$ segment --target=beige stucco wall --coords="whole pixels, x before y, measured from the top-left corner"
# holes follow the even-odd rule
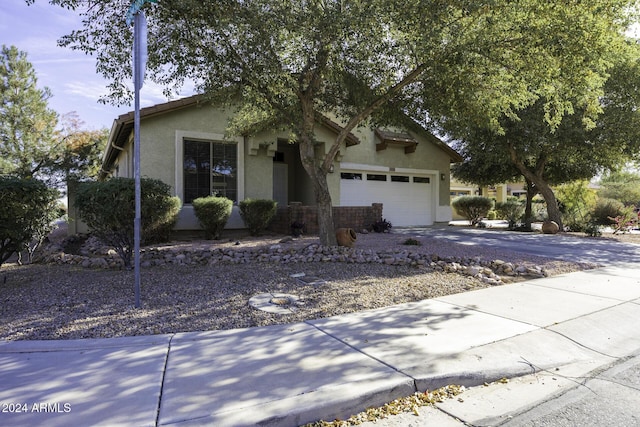
[[[220,114],[211,108],[194,106],[156,117],[147,118],[141,121],[141,131],[140,135],[141,145],[141,162],[140,167],[142,176],[148,176],[159,179],[172,185],[173,191],[177,193],[175,186],[176,176],[176,132],[181,130],[191,133],[191,135],[202,134],[224,135],[227,122],[227,115]]]
[[[143,118],[141,122],[141,175],[159,179],[169,184],[174,195],[182,196],[182,139],[189,138],[208,140],[224,140],[238,144],[239,165],[238,198],[273,198],[273,156],[278,147],[278,141],[287,141],[288,133],[264,132],[251,137],[225,136],[228,119],[234,111],[205,106],[192,106],[153,117]],[[340,200],[340,166],[342,162],[394,168],[427,171],[434,183],[435,197],[439,204],[435,207],[436,221],[450,220],[449,189],[449,155],[419,135],[412,135],[419,143],[414,153],[405,154],[404,148],[390,145],[386,150],[376,151],[377,140],[373,130],[361,128],[354,132],[361,143],[350,147],[342,146],[334,165],[334,172],[326,175],[332,199],[337,206]],[[293,170],[293,176],[289,178],[289,186],[295,186],[296,201],[307,205],[316,204],[311,180],[299,163]],[[321,157],[329,150],[335,138],[335,131],[320,125],[316,125],[316,137],[319,142],[316,148],[316,156]],[[128,143],[119,154],[117,176],[133,177],[132,154],[132,134]],[[176,229],[188,229],[199,228],[192,207],[188,205],[183,207]],[[228,224],[228,228],[244,228],[236,206]],[[298,151],[298,145],[291,145],[287,150],[291,153]],[[442,173],[446,179],[441,180]]]
[[[273,195],[272,177],[273,173],[273,166],[272,155],[268,155],[266,148],[261,148],[257,155],[245,155],[244,182],[245,180],[245,198],[262,199],[271,199]]]

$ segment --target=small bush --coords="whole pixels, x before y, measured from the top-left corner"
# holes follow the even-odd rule
[[[59,218],[60,213],[57,203],[59,193],[55,190],[49,188],[43,183],[34,179],[23,179],[15,177],[0,176],[0,266],[14,254],[26,249],[29,254],[30,262],[34,251],[44,239],[55,227],[53,223],[55,219]]]
[[[488,220],[496,220],[498,215],[496,211],[494,210],[492,210],[488,212],[487,217]]]
[[[169,241],[171,233],[177,221],[182,204],[179,198],[170,196],[170,187],[166,184],[158,180],[146,179],[141,179],[141,191],[142,195],[141,206],[141,216],[143,225],[142,238],[144,244],[150,244]]]
[[[421,242],[413,238],[407,238],[403,243],[404,245],[421,246]]]
[[[592,216],[594,222],[599,225],[604,225],[606,226],[614,224],[616,221],[611,218],[615,218],[621,215],[624,209],[624,204],[614,199],[600,198],[596,204]]]
[[[297,221],[295,221],[291,223],[291,232],[294,237],[297,237],[302,235],[307,232],[306,231],[306,224],[303,222]]]
[[[514,197],[510,197],[504,202],[496,202],[496,210],[500,218],[509,221],[509,229],[514,229],[524,214],[524,205],[518,198]]]
[[[392,228],[392,224],[390,222],[383,218],[383,219],[372,224],[372,228],[374,232],[380,233],[387,232]]]
[[[584,228],[584,230],[585,234],[591,237],[599,237],[602,235],[601,226],[594,221],[593,219],[589,219],[586,224]]]
[[[93,234],[105,243],[113,247],[123,261],[125,267],[130,268],[134,245],[135,195],[135,180],[130,178],[113,178],[106,181],[96,182],[83,182],[78,184],[75,204],[81,217],[91,229]],[[141,187],[141,242],[146,244],[169,240],[170,231],[175,224],[181,204],[179,198],[170,196],[170,186],[158,180],[143,177],[140,181]]]
[[[638,223],[638,214],[633,206],[627,206],[629,207],[624,207],[619,215],[615,217],[608,218],[613,221],[614,233],[615,234],[622,232],[623,234],[633,229]]]
[[[276,214],[277,204],[274,200],[260,199],[245,199],[239,203],[240,215],[252,236],[257,236],[265,229]]]
[[[564,225],[572,231],[587,231],[588,223],[590,220],[590,215],[595,206],[597,197],[596,192],[588,187],[588,181],[577,181],[559,186],[555,191],[561,213]]]
[[[207,239],[219,239],[226,224],[231,215],[233,205],[233,201],[224,197],[209,196],[195,199],[192,202],[196,216],[204,230]]]
[[[462,216],[469,220],[474,227],[482,218],[486,217],[488,213],[493,207],[493,203],[491,199],[481,196],[460,196],[452,201],[452,206],[455,210],[457,214]]]

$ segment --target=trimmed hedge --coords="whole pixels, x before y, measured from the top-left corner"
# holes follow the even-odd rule
[[[130,268],[134,245],[135,193],[135,180],[130,178],[113,178],[106,181],[79,183],[75,203],[82,218],[100,240],[114,248],[123,261],[126,268]],[[170,186],[158,180],[146,178],[141,178],[141,243],[146,244],[168,241],[181,207],[181,202],[179,198],[170,196]]]
[[[508,221],[509,223],[509,228],[511,229],[515,228],[517,224],[521,219],[523,217],[525,208],[523,202],[516,197],[510,197],[504,202],[497,202],[495,208],[495,209],[499,217]]]
[[[231,215],[233,204],[232,200],[224,197],[208,196],[194,199],[192,202],[196,216],[204,230],[207,239],[219,239],[226,224]]]
[[[240,215],[252,236],[257,236],[267,227],[275,215],[277,210],[277,204],[274,200],[262,199],[245,199],[239,203]]]
[[[491,199],[481,196],[460,196],[452,201],[452,206],[455,210],[457,214],[462,216],[469,220],[474,227],[481,219],[487,216],[488,212],[492,209],[493,203]]]

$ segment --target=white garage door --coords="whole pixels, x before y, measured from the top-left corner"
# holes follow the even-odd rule
[[[421,226],[433,224],[432,211],[433,207],[432,194],[432,185],[430,177],[417,174],[406,174],[391,172],[386,173],[365,171],[341,172],[340,189],[340,206],[367,206],[373,203],[383,203],[383,218],[391,222],[393,226]]]

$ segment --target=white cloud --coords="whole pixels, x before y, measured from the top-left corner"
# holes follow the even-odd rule
[[[107,94],[107,89],[105,86],[104,82],[96,81],[79,80],[75,81],[71,81],[64,84],[65,94],[82,97],[97,102],[99,98]]]

